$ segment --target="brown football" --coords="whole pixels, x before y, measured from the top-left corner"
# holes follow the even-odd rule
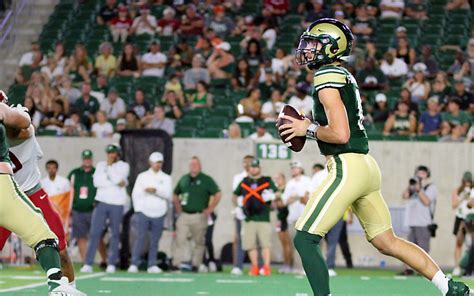
[[[276,123],[278,130],[280,126],[290,122],[291,121],[281,118],[282,115],[286,115],[297,119],[304,119],[305,117],[298,112],[295,108],[289,105],[285,105],[282,109]],[[282,136],[281,133],[285,130],[279,130],[279,134],[281,139],[288,147],[290,149],[293,151],[298,152],[302,150],[306,140],[306,136],[301,136],[295,137],[289,141],[285,141],[288,135]]]

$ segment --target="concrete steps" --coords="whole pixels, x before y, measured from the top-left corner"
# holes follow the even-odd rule
[[[30,7],[26,8],[21,19],[17,20],[14,30],[16,35],[14,44],[11,47],[0,52],[2,58],[0,61],[0,66],[2,70],[0,73],[0,88],[6,90],[13,83],[14,75],[21,57],[25,52],[29,51],[31,42],[37,40],[40,33],[43,27],[47,22],[49,17],[53,11],[55,6],[60,0],[36,0],[34,1],[30,1]]]

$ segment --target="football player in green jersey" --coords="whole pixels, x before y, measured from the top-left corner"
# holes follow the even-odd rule
[[[358,86],[354,78],[341,64],[349,55],[352,47],[353,35],[348,27],[335,19],[325,18],[312,23],[302,35],[296,54],[296,60],[301,65],[305,65],[314,72],[313,107],[313,121],[307,118],[302,121],[282,114],[283,118],[292,122],[279,127],[282,135],[288,135],[287,141],[296,136],[305,136],[316,139],[322,154],[326,156],[329,175],[312,195],[296,225],[297,233],[294,239],[294,243],[301,257],[309,281],[315,295],[322,296],[330,295],[328,270],[318,244],[326,234],[343,215],[347,208],[351,207],[359,219],[369,242],[382,253],[399,259],[433,282],[444,296],[469,296],[470,290],[465,284],[448,279],[429,255],[417,246],[398,237],[393,233],[389,210],[381,194],[381,174],[377,163],[368,153],[368,139],[363,124],[363,113]]]

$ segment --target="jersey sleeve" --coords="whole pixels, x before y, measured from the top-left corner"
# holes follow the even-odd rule
[[[241,181],[241,183],[240,181],[234,189],[234,195],[238,196],[242,195],[241,184],[244,181]]]
[[[316,92],[324,88],[339,88],[344,87],[347,83],[347,77],[346,73],[342,70],[335,68],[324,68],[324,69],[317,71],[314,77],[314,87]]]
[[[176,185],[174,189],[174,194],[178,195],[182,193],[181,184],[183,180],[183,178],[181,178]]]
[[[214,180],[213,178],[209,177],[209,192],[212,196],[213,195],[219,192],[220,190],[217,184]]]

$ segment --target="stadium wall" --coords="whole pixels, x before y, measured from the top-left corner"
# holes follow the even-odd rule
[[[383,141],[385,142],[370,142],[371,153],[378,162],[382,172],[383,193],[388,205],[396,208],[402,206],[401,192],[408,184],[409,178],[413,175],[415,167],[421,164],[427,165],[432,171],[432,180],[438,187],[438,201],[436,207],[435,221],[439,224],[438,235],[432,242],[432,256],[443,266],[453,266],[454,236],[451,234],[454,220],[454,213],[450,205],[450,196],[453,189],[459,185],[463,172],[467,170],[474,171],[474,145],[450,143],[407,142]],[[231,198],[233,175],[241,171],[241,160],[244,155],[256,153],[256,144],[250,140],[190,139],[174,139],[173,156],[173,171],[172,175],[174,183],[187,171],[188,160],[195,155],[201,158],[203,165],[203,171],[214,178],[223,192],[223,198],[217,210],[218,217],[214,234],[214,241],[218,254],[223,245],[231,241],[234,234]],[[110,141],[87,138],[70,138],[42,137],[38,139],[45,155],[41,163],[42,172],[45,176],[44,163],[51,158],[60,162],[59,174],[65,175],[73,168],[80,165],[80,152],[85,149],[93,149],[95,162],[105,159],[104,148]],[[354,231],[349,234],[354,263],[358,265],[379,265],[382,259],[387,266],[401,266],[397,261],[378,255],[375,249],[368,246],[362,233]],[[315,142],[308,142],[302,152],[292,154],[290,158],[302,161],[307,172],[311,173],[311,166],[317,162],[324,163],[324,157],[320,155]],[[261,160],[264,174],[272,176],[281,171],[289,177],[289,160]],[[275,234],[273,238],[274,252],[274,261],[281,261],[280,245]],[[170,235],[166,234],[162,239],[161,248],[166,251],[171,248]],[[343,265],[342,256],[338,254],[338,263]]]

